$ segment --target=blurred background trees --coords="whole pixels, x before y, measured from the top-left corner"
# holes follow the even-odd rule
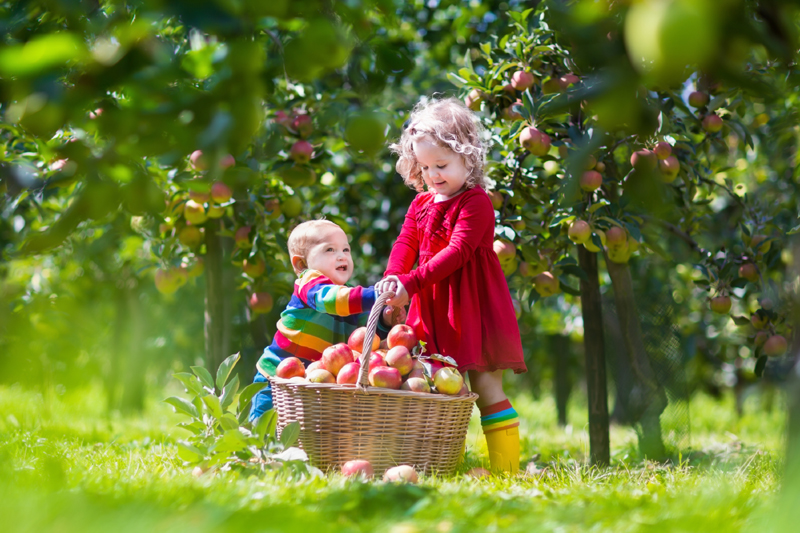
[[[696,0],[501,2],[410,1],[142,2],[8,2],[0,6],[3,39],[0,51],[0,180],[0,381],[60,391],[102,379],[111,409],[141,409],[148,390],[157,390],[172,370],[201,362],[214,369],[230,352],[243,352],[242,379],[251,380],[255,360],[272,336],[278,315],[290,297],[293,279],[284,244],[289,230],[301,220],[324,216],[342,225],[351,237],[358,266],[353,283],[377,282],[413,194],[398,177],[385,145],[398,136],[409,111],[421,97],[454,95],[465,99],[488,128],[500,255],[515,298],[530,372],[508,382],[516,390],[554,391],[561,410],[577,381],[589,384],[593,461],[607,462],[607,418],[637,426],[644,455],[663,457],[669,444],[684,444],[661,433],[669,408],[697,390],[740,392],[760,375],[779,380],[791,363],[781,339],[793,344],[790,266],[794,263],[784,236],[797,226],[796,9],[792,1]]]

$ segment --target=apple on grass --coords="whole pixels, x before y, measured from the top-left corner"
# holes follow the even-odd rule
[[[417,483],[419,479],[418,475],[413,466],[407,465],[399,465],[394,467],[387,469],[383,477],[383,481],[388,482],[396,482]]]
[[[306,370],[301,360],[295,357],[288,357],[279,363],[276,369],[276,376],[285,379],[289,379],[293,377],[305,377]]]
[[[373,468],[370,462],[366,460],[351,460],[343,464],[341,470],[342,474],[347,477],[357,476],[361,476],[365,478],[370,478],[374,475]]]

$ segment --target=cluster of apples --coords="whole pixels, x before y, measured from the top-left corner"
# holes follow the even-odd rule
[[[369,361],[368,378],[370,386],[424,393],[438,393],[450,395],[465,395],[469,392],[460,373],[455,369],[448,367],[441,368],[431,378],[422,362],[412,356],[412,350],[418,345],[418,339],[410,326],[401,324],[393,327],[386,339],[386,348],[381,348],[379,339],[374,336]],[[366,328],[360,327],[353,332],[346,343],[333,344],[324,350],[320,360],[313,362],[306,368],[298,357],[289,357],[280,362],[276,370],[276,376],[298,382],[324,383],[356,386],[361,368],[360,360],[364,347]]]
[[[710,100],[709,93],[696,90],[689,94],[688,101],[690,106],[694,107],[700,110],[702,119],[701,124],[704,131],[712,134],[721,131],[723,125],[723,121],[721,117],[712,111],[702,114],[702,112],[708,104]]]
[[[413,466],[407,465],[399,465],[385,470],[383,477],[383,482],[394,482],[417,483],[419,479],[418,475]],[[372,464],[366,460],[358,459],[349,461],[343,464],[341,468],[342,474],[347,477],[359,476],[368,479],[374,477],[374,470]]]
[[[289,114],[282,110],[275,112],[274,122],[280,126],[289,134],[296,137],[287,154],[293,164],[281,167],[278,173],[283,182],[293,188],[313,185],[317,180],[317,174],[308,164],[314,155],[314,146],[306,139],[315,131],[311,115],[294,110]]]
[[[631,156],[630,162],[633,168],[639,171],[651,173],[657,169],[661,180],[666,183],[672,183],[677,176],[680,170],[680,163],[676,157],[672,154],[672,147],[667,141],[660,141],[651,149],[646,149],[634,151]]]

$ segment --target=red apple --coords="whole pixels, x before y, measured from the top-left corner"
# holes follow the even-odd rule
[[[410,351],[418,345],[418,340],[411,326],[404,324],[398,324],[391,329],[386,339],[388,348],[393,348],[397,346],[403,346]]]
[[[400,386],[401,390],[406,390],[414,392],[419,392],[430,393],[430,386],[428,382],[425,378],[415,377],[410,377]]]
[[[189,198],[195,202],[200,204],[207,203],[210,199],[210,192],[205,192],[190,190],[189,193]]]
[[[700,91],[694,91],[689,94],[688,98],[688,102],[690,106],[697,108],[703,107],[708,104],[710,99],[708,94]]]
[[[729,314],[731,307],[731,298],[725,295],[721,295],[711,299],[710,303],[710,307],[713,312],[719,314]]]
[[[774,357],[783,355],[787,350],[788,344],[786,339],[780,335],[773,335],[766,340],[762,349],[762,353],[765,355]]]
[[[203,154],[202,150],[195,150],[190,156],[190,160],[191,164],[194,169],[199,171],[203,171],[207,169],[207,161]]]
[[[220,204],[228,202],[232,196],[232,192],[230,188],[224,183],[219,181],[213,183],[211,189],[211,197],[215,202]]]
[[[366,327],[359,327],[351,333],[347,343],[353,351],[362,352],[364,351],[363,345],[366,332]],[[379,336],[375,335],[372,342],[372,350],[378,349],[380,344]]]
[[[524,91],[530,88],[534,84],[535,80],[534,76],[532,73],[520,70],[515,72],[512,76],[510,85],[515,89],[519,91]]]
[[[253,258],[248,258],[243,261],[243,269],[244,273],[252,278],[256,278],[260,276],[264,273],[265,269],[265,263],[262,258],[258,257]]]
[[[253,312],[257,314],[262,313],[267,313],[272,310],[273,304],[273,298],[268,292],[256,292],[251,295],[249,301],[250,307]]]
[[[585,220],[575,219],[570,226],[568,233],[569,239],[578,244],[581,244],[587,241],[591,236],[591,227]]]
[[[745,263],[740,266],[739,271],[739,276],[748,280],[752,282],[757,282],[759,279],[759,274],[756,266],[752,263]]]
[[[313,154],[314,148],[307,140],[299,140],[293,144],[290,150],[290,156],[295,162],[304,164],[309,162]]]
[[[457,396],[465,396],[469,394],[470,393],[469,389],[466,384],[467,383],[463,383],[461,388]]]
[[[480,467],[475,467],[465,472],[465,476],[476,478],[490,477],[492,475],[490,471],[484,468]]]
[[[473,88],[465,98],[465,103],[468,108],[474,111],[480,111],[480,103],[483,99],[483,93]]]
[[[325,369],[327,370],[322,362],[323,361],[318,360],[311,363],[306,367],[306,375],[310,374],[313,370],[320,369]]]
[[[207,218],[204,206],[190,199],[185,203],[183,214],[185,219],[193,225],[199,225],[205,222]]]
[[[761,330],[756,333],[754,339],[754,343],[757,348],[764,345],[766,341],[770,336],[765,330]]]
[[[443,394],[450,395],[456,395],[460,392],[461,388],[464,383],[463,377],[459,371],[451,367],[444,367],[439,369],[434,376],[434,383],[438,391]]]
[[[551,144],[551,139],[547,134],[533,127],[527,127],[522,130],[519,139],[521,146],[534,155],[539,156],[545,155],[549,152]]]
[[[579,82],[581,78],[573,73],[568,73],[563,76],[560,79],[562,86],[568,87],[569,86]]]
[[[412,371],[414,365],[414,361],[407,347],[403,346],[395,346],[388,351],[384,359],[387,365],[397,369],[403,377]]]
[[[661,174],[662,181],[666,183],[671,183],[677,176],[680,170],[680,164],[677,158],[670,154],[667,158],[658,161],[658,163]]]
[[[504,239],[499,239],[494,241],[493,248],[501,264],[507,263],[516,257],[516,249],[514,244]]]
[[[503,204],[503,194],[498,191],[488,191],[487,195],[488,194],[491,201],[492,205],[495,210],[499,210]]]
[[[273,121],[278,124],[288,128],[291,124],[292,121],[288,114],[282,110],[278,110],[275,114]]]
[[[359,363],[355,362],[349,362],[342,367],[336,377],[336,382],[339,384],[357,384],[361,367]]]
[[[288,357],[280,362],[276,369],[276,376],[286,379],[294,377],[305,377],[306,370],[300,359],[295,357]]]
[[[714,133],[719,132],[722,128],[723,124],[723,120],[718,115],[714,114],[709,114],[704,118],[702,122],[702,126],[705,131],[709,133]]]
[[[606,233],[606,242],[609,250],[618,250],[624,248],[627,244],[627,232],[618,226],[612,226]]]
[[[647,172],[653,171],[656,168],[658,159],[654,152],[645,149],[643,150],[635,151],[631,156],[630,162],[635,169]]]
[[[235,165],[235,158],[230,154],[228,154],[222,158],[219,163],[220,168],[225,169],[231,167]]]
[[[597,190],[602,184],[603,179],[601,174],[595,170],[590,170],[584,172],[581,176],[579,183],[582,190],[589,192]]]
[[[368,365],[368,369],[370,372],[376,368],[381,367],[387,366],[384,359],[382,355],[376,352],[371,352],[370,357]]]
[[[369,371],[369,382],[371,386],[393,389],[399,389],[402,383],[402,377],[398,369],[385,366],[379,366]]]
[[[549,271],[546,271],[541,273],[534,278],[534,287],[541,297],[549,297],[559,292],[560,288],[559,280]]]
[[[310,116],[306,114],[297,114],[292,121],[292,128],[302,137],[306,137],[311,134],[313,130],[313,126],[312,121]]]
[[[656,155],[658,159],[662,160],[666,159],[671,155],[672,151],[671,145],[665,141],[661,141],[656,144],[653,150]]]
[[[236,230],[235,235],[235,242],[238,247],[242,248],[246,248],[250,246],[249,234],[251,230],[251,226],[242,226]]]
[[[419,479],[418,475],[413,467],[408,465],[399,465],[386,470],[383,477],[383,482],[396,482],[417,483]]]
[[[336,383],[336,380],[332,373],[327,370],[321,368],[317,368],[307,374],[307,378],[309,382],[316,383]]]
[[[327,369],[335,376],[337,376],[342,368],[353,361],[353,351],[346,343],[339,343],[328,347],[323,351],[321,360],[326,369]]]
[[[366,460],[351,460],[342,465],[341,471],[344,476],[349,477],[360,475],[365,478],[370,478],[374,475],[373,468],[370,462]]]

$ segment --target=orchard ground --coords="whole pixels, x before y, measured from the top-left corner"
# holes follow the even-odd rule
[[[601,470],[585,467],[588,446],[584,397],[573,395],[567,428],[557,426],[555,406],[548,396],[536,401],[524,394],[512,399],[522,418],[522,460],[538,455],[535,472],[512,479],[502,476],[479,480],[466,477],[462,473],[486,459],[477,413],[472,417],[467,442],[467,455],[458,475],[451,478],[424,477],[418,485],[391,485],[348,480],[337,474],[296,481],[280,474],[244,477],[231,472],[194,478],[177,457],[174,442],[185,435],[175,424],[182,420],[157,398],[150,398],[143,417],[107,416],[101,388],[58,396],[52,392],[44,395],[13,387],[0,389],[0,511],[6,532],[28,531],[91,532],[164,531],[186,532],[249,531],[497,531],[772,531],[770,519],[778,505],[784,441],[785,410],[781,393],[770,410],[765,409],[766,396],[759,392],[746,399],[743,417],[737,418],[730,395],[721,402],[700,394],[691,401],[691,450],[683,450],[677,465],[665,466],[636,459],[636,436],[630,428],[612,427],[612,468]]]

